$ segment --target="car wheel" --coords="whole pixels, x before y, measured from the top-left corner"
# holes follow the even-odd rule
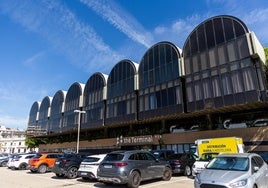
[[[165,181],[169,181],[171,179],[172,175],[172,170],[170,168],[166,167],[165,168],[162,179]]]
[[[21,170],[25,170],[27,168],[27,164],[25,163],[23,163],[19,165],[19,169]]]
[[[184,175],[189,176],[191,176],[192,172],[190,166],[186,165],[184,171]]]
[[[67,172],[67,176],[69,179],[73,179],[77,177],[78,175],[78,168],[76,167],[71,167]]]
[[[135,188],[139,187],[141,180],[141,178],[139,173],[140,172],[134,171],[130,174],[129,179],[127,185],[129,188]]]
[[[60,174],[56,173],[56,176],[59,177],[64,177],[64,174]]]
[[[1,163],[2,168],[3,167],[6,167],[7,166],[7,162],[5,161]]]
[[[47,165],[43,164],[38,167],[38,172],[41,173],[45,173],[47,170]]]

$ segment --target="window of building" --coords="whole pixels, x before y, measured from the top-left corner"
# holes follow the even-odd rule
[[[229,62],[231,62],[237,60],[237,56],[235,48],[235,43],[233,42],[231,42],[227,44],[227,50]]]
[[[210,50],[209,51],[209,58],[210,68],[212,68],[216,66],[217,64],[216,63],[216,59],[215,48],[214,48]]]
[[[195,97],[196,100],[202,100],[202,96],[203,98],[202,93],[201,82],[199,81],[195,81],[194,83]]]
[[[203,86],[204,98],[207,99],[207,98],[211,98],[212,94],[211,93],[211,86],[210,79],[207,78],[203,80]]]
[[[244,86],[245,86],[245,91],[250,91],[256,89],[253,78],[254,78],[253,74],[252,69],[248,69],[250,68],[246,69],[243,69],[242,73]]]
[[[221,96],[220,81],[220,80],[219,76],[214,76],[212,79],[212,84],[213,96],[216,97],[217,97]]]
[[[222,21],[222,19],[221,18],[217,18],[213,20],[214,24],[215,33],[216,43],[219,44],[223,43],[225,41],[224,36]]]
[[[232,20],[228,18],[223,18],[224,30],[226,40],[228,41],[234,38],[234,32]]]
[[[232,84],[229,73],[224,73],[226,74],[222,74],[221,79],[223,90],[223,94],[225,95],[229,95],[233,93],[232,86]]]
[[[237,71],[235,71],[231,73],[231,78],[234,91],[233,89],[234,94],[235,93],[238,93],[243,92],[243,84],[240,73]]]

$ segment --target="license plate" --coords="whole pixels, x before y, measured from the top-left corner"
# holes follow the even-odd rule
[[[104,168],[112,168],[112,165],[104,165]]]
[[[86,172],[82,172],[81,175],[87,175],[87,173]]]
[[[55,164],[60,164],[60,162],[55,162]]]

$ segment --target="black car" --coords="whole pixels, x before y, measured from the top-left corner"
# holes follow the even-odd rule
[[[189,176],[192,174],[192,166],[196,160],[197,158],[198,157],[194,154],[190,153],[178,153],[169,156],[168,160],[172,168],[173,175],[174,174],[183,174]]]
[[[249,153],[255,153],[261,156],[266,163],[268,164],[268,151],[249,151]]]
[[[76,178],[78,175],[78,171],[80,164],[87,156],[88,155],[82,154],[64,154],[63,157],[58,158],[55,162],[54,167],[53,165],[52,172],[54,172],[55,173],[57,177],[66,177],[70,179]]]
[[[171,155],[175,154],[174,150],[162,149],[158,149],[160,150],[153,150],[149,151],[153,154],[154,154],[155,157],[160,160],[167,160]]]

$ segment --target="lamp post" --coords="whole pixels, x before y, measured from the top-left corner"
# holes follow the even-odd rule
[[[81,120],[81,115],[82,113],[86,113],[86,111],[76,110],[73,111],[76,113],[78,113],[78,125],[77,140],[77,148],[76,153],[79,153],[79,149],[80,135]]]

